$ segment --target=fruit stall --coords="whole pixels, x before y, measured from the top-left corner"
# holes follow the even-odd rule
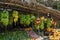
[[[44,36],[48,36],[49,38],[47,39],[53,40],[57,40],[53,37],[57,37],[58,34],[58,38],[60,35],[59,36],[60,32],[56,30],[58,22],[59,23],[60,23],[59,18],[60,20],[60,15],[56,13],[60,13],[60,12],[52,9],[46,8],[48,7],[41,5],[43,4],[38,4],[32,3],[28,4],[27,2],[21,1],[12,1],[14,0],[8,1],[7,0],[3,1],[1,0],[0,3],[1,7],[0,5],[0,40],[40,40],[38,38],[40,37],[41,40],[45,40],[44,37]],[[59,40],[60,38],[57,39]]]

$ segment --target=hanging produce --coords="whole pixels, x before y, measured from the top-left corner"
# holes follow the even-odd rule
[[[9,19],[9,24],[12,25],[13,21],[13,17],[11,15]]]
[[[48,17],[46,21],[47,25],[47,27],[50,27],[51,25],[51,14],[49,13],[48,12],[47,17]]]
[[[46,24],[47,22],[47,27],[50,27],[51,25],[51,19],[49,18],[47,18]]]
[[[50,26],[51,28],[51,19],[49,18],[48,17],[46,22],[47,24],[47,31],[50,32],[51,30]]]
[[[44,28],[44,16],[42,16],[40,20],[40,29],[43,30]]]
[[[35,27],[38,31],[40,27],[40,19],[39,16],[36,20]]]
[[[39,25],[35,25],[36,30],[41,30],[39,28],[40,26]]]
[[[35,17],[32,13],[30,16],[31,18],[31,22],[35,21],[36,18]]]
[[[19,16],[20,20],[20,24],[24,24],[26,19],[25,20],[25,15],[24,14],[20,14],[20,18]]]
[[[32,22],[31,21],[30,15],[26,15],[25,17],[26,21],[25,19],[25,24],[28,25]]]
[[[28,15],[23,14],[20,14],[20,24],[28,25],[35,20],[35,16],[31,14],[26,14]]]
[[[47,31],[50,32],[51,30],[51,21],[52,23],[51,18],[51,14],[49,12],[47,15],[46,25],[47,23]]]
[[[36,23],[38,26],[40,23],[40,18],[37,18]]]
[[[16,23],[18,20],[18,16],[19,12],[17,11],[13,11],[13,16],[15,24],[16,24]]]
[[[6,10],[4,10],[1,15],[1,21],[3,24],[3,25],[7,26],[9,22],[9,12]]]
[[[51,24],[55,29],[57,24],[51,17],[52,21],[51,19]]]

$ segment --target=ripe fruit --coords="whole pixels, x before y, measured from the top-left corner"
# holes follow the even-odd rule
[[[45,19],[43,15],[41,18],[41,20],[44,20]]]
[[[14,20],[15,24],[18,20],[18,16],[19,18],[18,13],[19,15],[18,11],[13,11],[13,15],[12,13]]]

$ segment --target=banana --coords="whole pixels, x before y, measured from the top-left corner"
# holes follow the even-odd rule
[[[9,22],[9,12],[6,10],[4,10],[1,15],[1,21],[3,24],[3,25],[7,26]]]
[[[17,11],[13,11],[13,16],[15,24],[16,24],[16,22],[18,21],[19,15],[18,17],[19,12]]]

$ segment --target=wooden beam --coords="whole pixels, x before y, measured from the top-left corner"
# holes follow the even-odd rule
[[[60,12],[58,10],[54,10],[55,9],[49,8],[41,4],[38,5],[36,5],[36,8],[33,7],[33,8],[29,7],[23,5],[15,4],[14,3],[7,3],[7,2],[4,3],[4,2],[0,2],[0,4],[2,4],[2,5],[0,5],[0,7],[4,7],[4,5],[6,5],[5,8],[9,8],[9,6],[11,6],[10,8],[12,8],[12,9],[16,9],[16,10],[24,10],[24,11],[28,11],[28,12],[30,11],[33,12],[37,14],[37,13],[43,13],[44,14],[50,13],[53,16],[58,20],[60,19]],[[14,6],[14,7],[13,6]],[[12,7],[13,7],[13,8]]]

